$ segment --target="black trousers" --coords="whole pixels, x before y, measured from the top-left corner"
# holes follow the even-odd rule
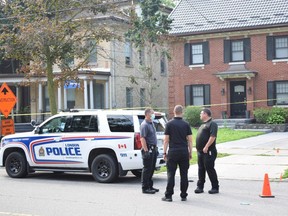
[[[141,151],[143,163],[143,166],[141,179],[142,185],[142,190],[145,190],[153,187],[153,181],[152,179],[154,172],[157,159],[157,155],[158,151],[156,147],[152,148],[154,149],[150,148],[149,147],[149,151],[145,153],[142,149]]]
[[[174,193],[175,179],[175,175],[177,168],[177,166],[179,166],[180,172],[180,192],[181,190],[180,196],[183,198],[187,196],[188,183],[188,179],[189,159],[189,155],[188,150],[179,150],[173,151],[169,150],[167,157],[167,175],[168,179],[167,184],[165,195],[167,197],[171,197]]]
[[[215,161],[217,157],[217,150],[211,150],[213,151],[208,151],[208,153],[204,153],[199,151],[197,151],[198,159],[198,180],[197,185],[198,187],[204,189],[205,177],[206,171],[207,173],[209,178],[213,189],[219,189],[219,184],[217,175],[216,171],[214,167],[215,165]]]

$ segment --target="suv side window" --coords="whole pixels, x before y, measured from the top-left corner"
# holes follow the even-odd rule
[[[109,127],[111,132],[134,132],[133,116],[131,115],[107,115],[107,119]]]
[[[86,115],[84,116],[75,116],[71,117],[67,120],[65,128],[65,132],[98,132],[98,128],[97,117],[95,116]]]
[[[64,131],[65,126],[67,118],[65,117],[57,117],[53,119],[52,119],[44,125],[41,127],[40,132],[41,133],[59,133]]]

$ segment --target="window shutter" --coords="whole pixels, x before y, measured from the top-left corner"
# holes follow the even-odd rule
[[[204,85],[204,105],[209,105],[209,108],[211,103],[210,98],[210,85],[208,84],[206,85]]]
[[[228,63],[230,62],[230,58],[231,54],[230,55],[231,49],[231,44],[230,40],[224,40],[224,63]]]
[[[273,60],[274,58],[274,37],[272,36],[267,36],[266,44],[267,48],[267,60]]]
[[[250,38],[245,38],[244,41],[244,59],[246,62],[250,62],[251,60],[251,45]]]
[[[274,85],[276,84],[272,81],[268,81],[267,84],[267,105],[269,106],[273,106],[275,103],[275,90]]]
[[[186,85],[185,88],[184,92],[185,90],[185,106],[187,106],[192,105],[191,100],[191,86],[190,85]]]
[[[209,44],[207,41],[203,43],[203,53],[204,57],[203,55],[204,63],[205,65],[210,64],[210,55],[209,48]]]
[[[191,44],[189,43],[185,43],[184,48],[184,64],[185,66],[189,66],[191,63]]]

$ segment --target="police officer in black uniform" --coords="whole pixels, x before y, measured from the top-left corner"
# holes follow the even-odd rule
[[[199,129],[197,133],[196,142],[196,146],[198,158],[198,178],[197,187],[194,193],[203,193],[204,191],[205,175],[207,171],[212,186],[212,189],[207,192],[211,194],[219,193],[219,184],[217,175],[216,171],[214,167],[215,165],[215,161],[217,157],[216,142],[218,127],[217,123],[212,120],[211,112],[208,108],[203,108],[200,114],[200,118],[203,122]]]
[[[192,131],[190,126],[187,122],[182,119],[183,111],[183,107],[180,105],[176,105],[174,108],[174,118],[167,123],[165,128],[164,149],[164,158],[167,162],[167,175],[168,179],[167,184],[165,195],[162,199],[162,201],[172,202],[172,196],[174,193],[175,177],[175,173],[177,169],[177,166],[179,166],[180,172],[180,186],[181,194],[180,192],[181,201],[186,201],[188,185],[188,177],[189,161],[192,157]],[[168,155],[166,154],[169,145]]]

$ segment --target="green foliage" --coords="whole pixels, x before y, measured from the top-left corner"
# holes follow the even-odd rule
[[[257,123],[264,124],[265,124],[269,116],[270,109],[266,108],[258,108],[253,111],[253,112]]]
[[[161,3],[166,6],[169,7],[174,8],[176,6],[174,2],[171,0],[161,0]]]
[[[54,92],[55,87],[53,83],[68,80],[78,80],[77,73],[79,68],[83,68],[87,63],[88,57],[94,49],[86,43],[89,40],[94,40],[96,44],[104,40],[108,41],[114,38],[118,38],[112,31],[110,32],[106,26],[99,21],[92,19],[85,19],[89,16],[94,16],[105,12],[109,9],[113,10],[113,5],[97,0],[83,0],[79,1],[63,0],[52,0],[54,1],[40,0],[35,1],[27,0],[15,0],[11,1],[0,1],[0,16],[6,18],[1,20],[0,24],[5,21],[5,29],[1,25],[0,36],[0,52],[5,53],[5,59],[15,59],[21,61],[22,67],[18,70],[26,75],[27,81],[32,76],[39,75],[47,77],[48,89],[51,113],[56,114],[57,110]],[[67,63],[67,59],[77,58],[77,66],[75,63],[72,68]],[[61,74],[57,73],[57,76],[53,72],[53,65],[57,65],[61,70]]]
[[[140,2],[140,6],[142,10],[141,17],[137,16],[136,12],[132,10],[131,13],[131,21],[132,25],[126,34],[126,37],[138,48],[144,47],[147,42],[154,46],[162,44],[166,41],[162,39],[162,36],[168,34],[168,32],[171,28],[170,26],[173,20],[168,19],[168,15],[161,13],[160,10],[161,0],[146,0]]]
[[[269,116],[266,122],[268,124],[281,124],[285,123],[285,118],[282,116],[277,114],[273,114]]]
[[[187,106],[184,111],[184,113],[183,118],[189,123],[191,127],[199,127],[201,125],[202,121],[200,119],[200,113],[202,108],[200,107],[191,106]]]
[[[257,123],[268,124],[282,124],[288,122],[288,108],[274,107],[272,108],[258,108],[254,110],[254,115]]]

